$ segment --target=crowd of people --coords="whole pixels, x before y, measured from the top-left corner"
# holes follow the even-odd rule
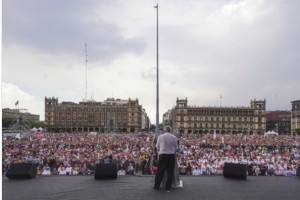
[[[2,137],[2,174],[4,174],[11,163],[29,162],[37,164],[37,175],[92,175],[96,164],[103,162],[110,156],[115,163],[116,161],[118,168],[118,175],[155,174],[156,162],[152,162],[151,159],[155,152],[153,141],[155,133],[137,134],[130,133],[126,134],[118,134],[114,133],[104,134],[74,133],[44,133],[37,137],[34,135],[29,135],[25,137]],[[218,135],[208,134],[204,135],[196,134],[177,136],[179,143],[177,159],[180,174],[197,176],[206,175],[222,175],[224,164],[226,162],[247,164],[248,171],[248,175],[263,176],[295,176],[297,167],[300,166],[300,136],[283,135],[273,136],[251,135]]]
[[[270,176],[274,175],[281,176],[292,176],[296,175],[297,166],[300,166],[300,136],[290,136],[286,135],[274,136],[248,135],[210,135],[196,136],[192,136],[180,138],[181,146],[180,145],[178,160],[180,169],[182,174],[201,175],[222,175],[225,162],[247,164],[248,175],[253,175]]]

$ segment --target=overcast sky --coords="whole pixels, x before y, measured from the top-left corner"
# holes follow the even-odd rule
[[[16,108],[15,103],[19,100],[19,108],[26,108],[29,112],[40,115],[41,120],[44,120],[44,97],[57,97],[60,102],[65,101],[80,102],[85,98],[86,82],[85,41],[87,45],[87,96],[97,101],[103,101],[109,97],[125,99],[138,99],[150,118],[151,122],[155,124],[156,108],[156,10],[154,6],[159,3],[159,43],[160,123],[164,112],[176,105],[176,98],[188,98],[188,105],[203,106],[241,106],[250,106],[250,99],[267,99],[267,110],[291,110],[291,101],[300,99],[300,1],[294,0],[125,0],[2,0],[2,108]]]

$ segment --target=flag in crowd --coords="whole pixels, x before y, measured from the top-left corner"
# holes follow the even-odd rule
[[[216,138],[216,130],[214,130],[213,137],[214,141]]]

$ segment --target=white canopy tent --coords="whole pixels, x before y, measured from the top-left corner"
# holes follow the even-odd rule
[[[43,132],[45,130],[41,127],[37,128],[35,127],[29,130],[32,132]]]
[[[37,128],[35,127],[29,130],[32,131],[34,132],[37,131]]]
[[[265,133],[264,132],[264,136],[271,135],[278,135],[278,133],[274,131],[269,131]]]

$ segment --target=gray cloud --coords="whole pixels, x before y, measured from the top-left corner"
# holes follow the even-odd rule
[[[58,1],[24,1],[4,0],[3,5],[3,36],[4,46],[8,47],[12,44],[16,43],[30,46],[38,51],[54,54],[64,54],[78,57],[84,55],[84,42],[88,42],[88,58],[90,62],[104,62],[109,61],[125,53],[132,53],[139,54],[144,51],[146,44],[142,37],[136,38],[125,38],[121,33],[121,29],[118,25],[106,20],[104,15],[100,18],[95,16],[95,7],[99,8],[98,12],[101,13],[102,9],[107,9],[110,3],[107,1]]]
[[[290,110],[290,101],[300,98],[299,88],[300,36],[299,16],[300,2],[296,0],[283,1],[279,0],[214,0],[205,1],[187,0],[167,0],[159,2],[159,28],[160,104],[160,114],[175,105],[177,97],[182,98],[187,97],[190,105],[219,105],[219,97],[222,93],[222,106],[248,106],[251,98],[266,98],[268,110]],[[151,0],[111,1],[74,0],[70,1],[50,0],[46,1],[32,0],[21,1],[11,0],[3,0],[3,79],[7,84],[16,86],[23,92],[32,96],[57,96],[61,100],[76,101],[84,95],[84,42],[88,42],[89,94],[94,91],[95,97],[104,98],[111,96],[126,98],[139,98],[149,114],[150,118],[154,121],[156,69],[156,11],[153,7],[156,3]],[[8,98],[15,93],[11,92],[2,96]]]

